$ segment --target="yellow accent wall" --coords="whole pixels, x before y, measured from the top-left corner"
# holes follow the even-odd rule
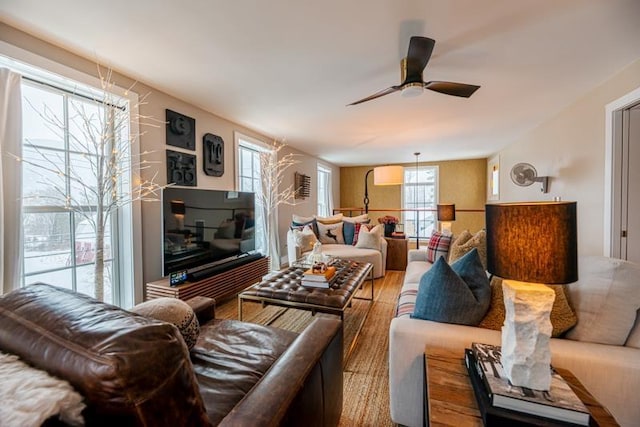
[[[438,192],[439,203],[456,203],[456,221],[452,223],[452,230],[455,236],[465,229],[475,232],[485,227],[484,208],[486,197],[486,171],[487,159],[481,159],[445,161],[437,162],[419,162],[419,166],[438,166],[439,187]],[[360,166],[356,167],[340,167],[340,199],[342,208],[355,208],[352,215],[360,214],[360,209],[364,209],[364,194],[365,184],[364,179],[367,171],[375,166]],[[373,172],[368,177],[369,202],[369,210],[386,209],[401,209],[402,186],[377,186],[373,184]],[[387,211],[389,212],[369,212],[376,223],[377,218],[388,214],[400,217],[400,212]],[[415,167],[415,163],[407,163],[401,165],[410,168]],[[460,212],[465,209],[474,210],[480,210],[483,212]]]

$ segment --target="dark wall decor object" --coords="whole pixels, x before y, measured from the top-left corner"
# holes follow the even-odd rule
[[[295,172],[294,180],[295,190],[295,199],[302,199],[306,198],[310,196],[310,177],[301,173]]]
[[[224,141],[220,136],[208,133],[203,136],[203,167],[206,175],[219,177],[223,175],[224,171]]]
[[[195,150],[195,119],[181,114],[168,109],[166,109],[166,144],[190,150]]]
[[[197,186],[196,155],[178,152],[170,150],[166,150],[167,178],[167,182],[183,186]]]

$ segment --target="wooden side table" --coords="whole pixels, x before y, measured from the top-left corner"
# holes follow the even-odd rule
[[[462,352],[435,348],[428,348],[425,352],[425,426],[483,426],[483,422],[477,405],[473,389],[469,379]],[[563,377],[586,406],[591,414],[591,426],[610,427],[619,426],[613,417],[586,389],[570,371],[564,369],[556,368],[557,372]]]
[[[406,238],[402,239],[384,237],[388,244],[387,249],[386,269],[393,270],[398,270],[402,271],[406,270],[408,250],[408,241]]]

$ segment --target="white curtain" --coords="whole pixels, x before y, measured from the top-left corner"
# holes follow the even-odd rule
[[[21,157],[22,137],[22,112],[21,89],[21,75],[4,68],[0,68],[0,294],[5,293],[20,287],[22,246],[21,241],[21,171],[20,163],[11,154]]]

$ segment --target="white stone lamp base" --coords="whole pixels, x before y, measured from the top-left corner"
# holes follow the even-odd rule
[[[506,314],[504,324],[502,328],[502,343],[501,360],[506,376],[512,385],[525,387],[537,390],[549,390],[551,381],[551,372],[550,368],[551,358],[549,343],[552,331],[550,315],[556,293],[550,288],[542,284],[522,282],[511,280],[503,280],[502,284]]]

